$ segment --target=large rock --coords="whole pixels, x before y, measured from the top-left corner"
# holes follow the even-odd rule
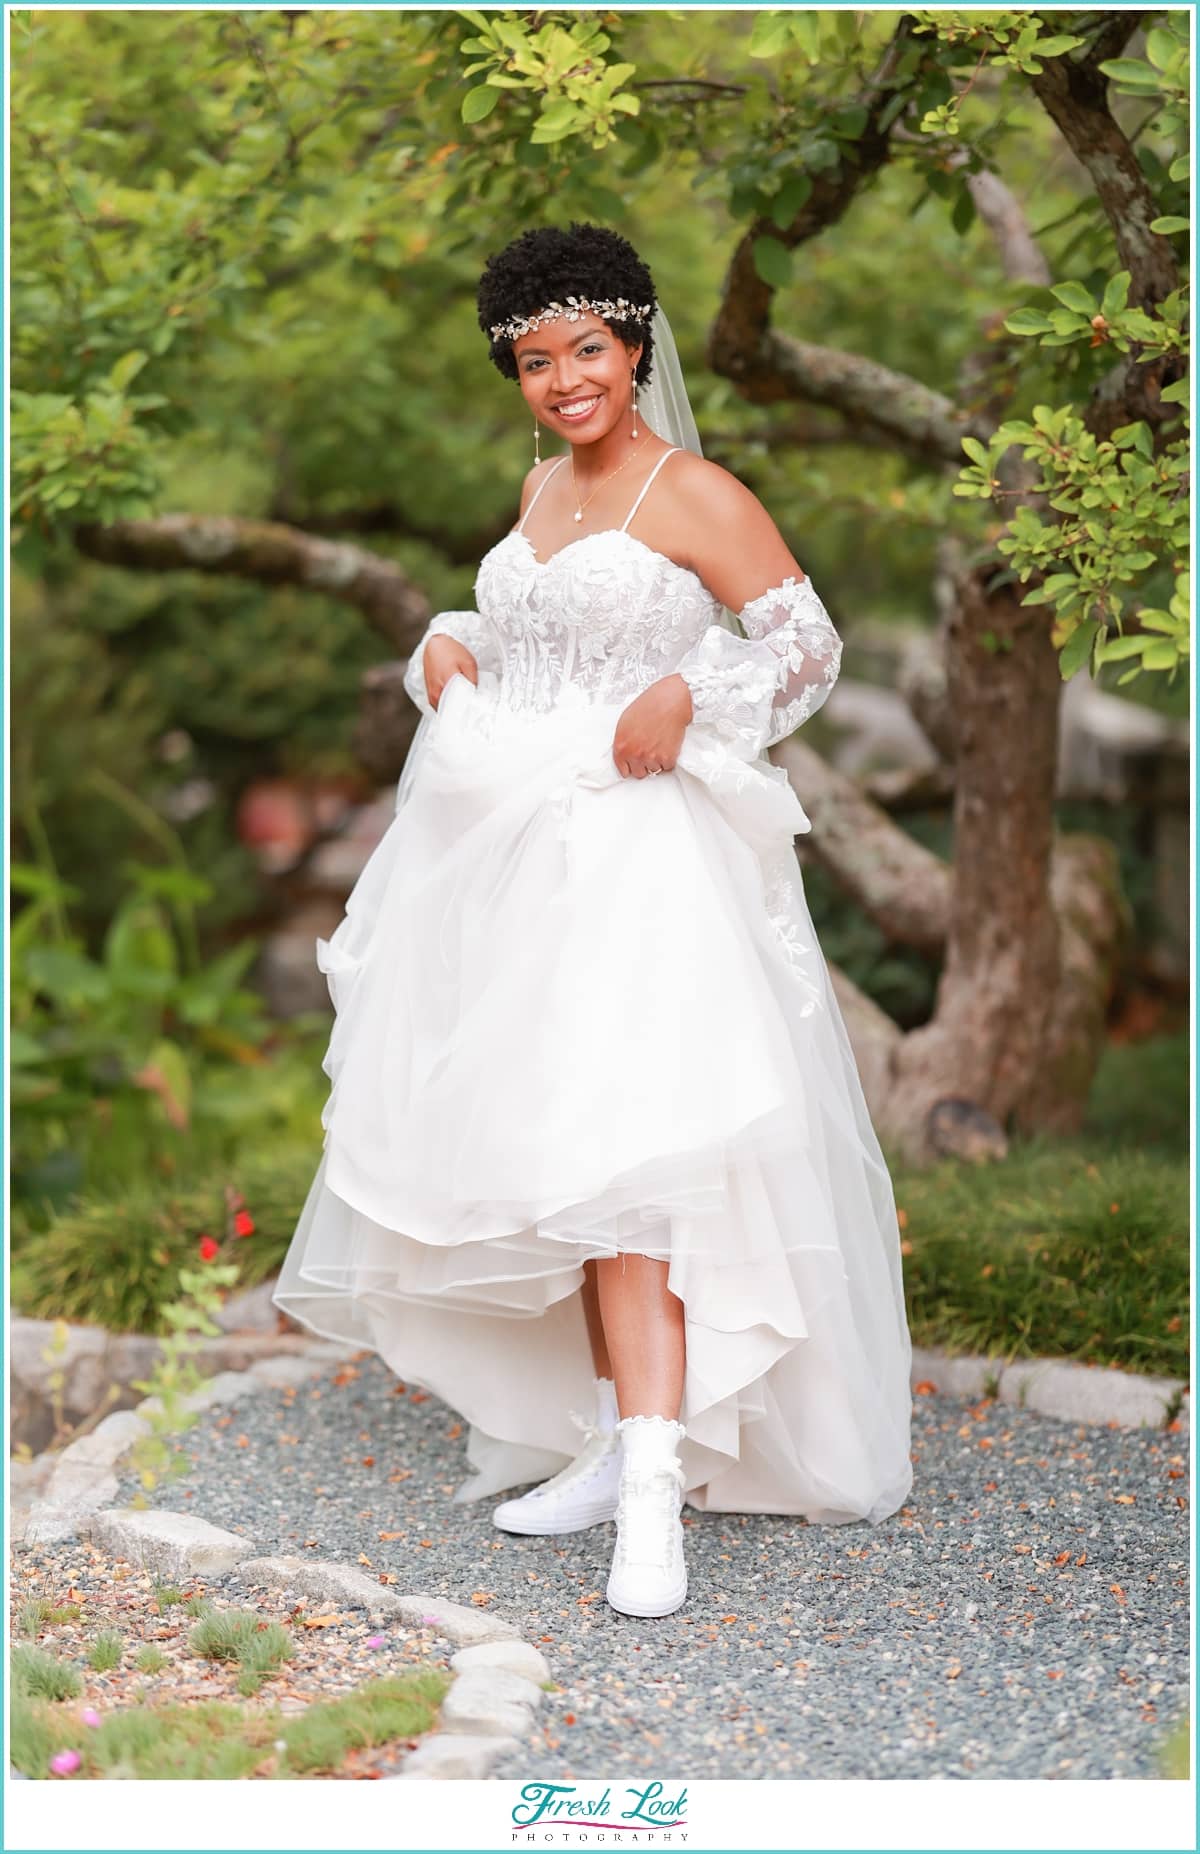
[[[433,1626],[457,1645],[516,1639],[518,1632],[510,1622],[433,1595],[401,1593],[377,1581],[356,1568],[331,1561],[311,1560],[290,1556],[256,1558],[239,1566],[239,1579],[248,1585],[285,1588],[304,1596],[362,1607],[372,1616],[395,1618],[412,1627]]]
[[[539,1687],[551,1679],[549,1667],[541,1652],[531,1644],[522,1640],[488,1642],[461,1649],[451,1658],[450,1666],[457,1675],[484,1669],[498,1668],[521,1676]]]
[[[524,1738],[532,1728],[542,1697],[540,1688],[520,1675],[498,1667],[481,1667],[458,1676],[443,1702],[440,1722],[444,1732]]]
[[[1107,1367],[1091,1367],[1068,1361],[1033,1359],[1010,1364],[1001,1375],[999,1393],[1001,1401],[1062,1419],[1097,1424],[1117,1423],[1122,1427],[1164,1428],[1168,1408],[1185,1388],[1182,1380],[1142,1376]]]
[[[193,1515],[160,1509],[110,1508],[91,1515],[83,1524],[93,1541],[117,1557],[123,1558],[165,1579],[186,1580],[195,1577],[217,1577],[228,1572],[258,1549],[252,1540],[217,1527]]]
[[[485,1778],[494,1764],[507,1753],[520,1748],[518,1739],[501,1736],[438,1732],[426,1736],[408,1758],[394,1780],[475,1780]]]

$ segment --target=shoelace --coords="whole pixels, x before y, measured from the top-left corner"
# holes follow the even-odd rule
[[[669,1571],[675,1559],[678,1546],[679,1497],[684,1484],[684,1473],[680,1465],[664,1466],[645,1472],[624,1471],[621,1482],[616,1557],[623,1566],[638,1564]]]
[[[614,1432],[603,1431],[595,1424],[574,1411],[568,1411],[570,1420],[584,1434],[585,1444],[578,1457],[547,1481],[531,1491],[530,1497],[539,1497],[559,1491],[567,1486],[594,1476],[604,1464],[604,1459],[614,1438]],[[594,1444],[604,1444],[603,1450],[594,1450]],[[594,1458],[589,1460],[589,1451],[593,1451]]]

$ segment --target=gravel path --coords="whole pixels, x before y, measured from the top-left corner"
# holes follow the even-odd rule
[[[331,1558],[398,1575],[398,1586],[494,1608],[544,1651],[562,1691],[547,1695],[537,1742],[494,1767],[494,1777],[564,1779],[667,1772],[686,1778],[1155,1778],[1162,1741],[1187,1708],[1189,1667],[1187,1438],[1179,1433],[1078,1427],[1001,1405],[918,1396],[914,1433],[916,1481],[908,1506],[881,1527],[818,1528],[778,1517],[685,1513],[691,1596],[679,1613],[654,1622],[617,1617],[603,1599],[613,1537],[610,1525],[559,1540],[512,1538],[490,1526],[491,1501],[456,1507],[449,1497],[466,1472],[462,1425],[436,1398],[401,1386],[378,1358],[368,1354],[294,1392],[266,1393],[203,1416],[185,1438],[194,1473],[150,1497],[251,1536],[262,1551]]]

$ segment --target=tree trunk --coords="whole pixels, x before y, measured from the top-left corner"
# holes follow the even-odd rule
[[[947,629],[948,691],[956,732],[955,862],[945,958],[933,1020],[905,1038],[894,1053],[894,1087],[883,1128],[916,1158],[929,1154],[929,1115],[941,1099],[967,1100],[1000,1123],[1036,1119],[1047,1028],[1055,1016],[1061,968],[1059,932],[1050,885],[1060,675],[1044,609],[1021,607],[1019,585],[986,592],[984,581],[994,565],[959,574],[957,610]]]

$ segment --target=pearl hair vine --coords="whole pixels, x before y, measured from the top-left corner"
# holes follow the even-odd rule
[[[636,305],[623,298],[613,300],[593,300],[568,296],[565,304],[555,301],[533,316],[526,318],[517,317],[491,327],[492,338],[504,337],[513,340],[540,327],[543,323],[562,318],[574,322],[590,312],[605,320],[643,322],[654,313],[654,304]]]

